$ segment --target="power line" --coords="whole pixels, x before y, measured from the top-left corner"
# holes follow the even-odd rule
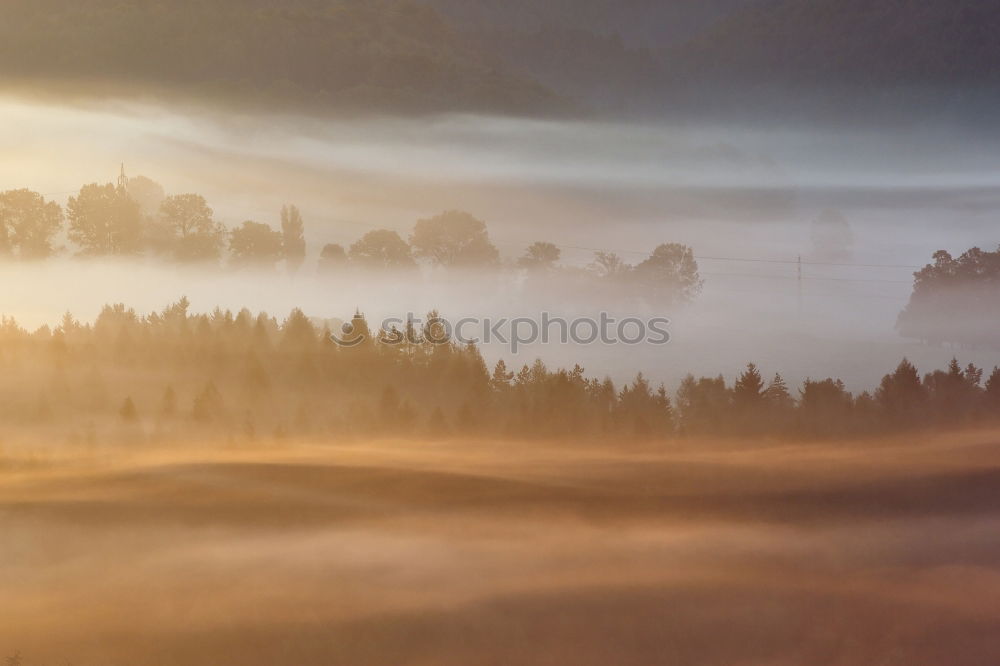
[[[695,259],[701,261],[722,261],[746,263],[758,263],[784,265],[793,265],[856,268],[876,268],[917,270],[924,267],[917,265],[862,263],[813,261],[798,259],[779,259],[721,256],[694,255]],[[625,249],[613,250],[602,248],[554,243],[561,249],[568,249],[595,252],[610,252],[616,254],[626,254],[642,256],[649,256],[651,251],[647,251]],[[336,219],[330,221],[340,224],[351,224],[376,229],[386,228],[386,226],[352,220]],[[521,243],[493,240],[493,244],[508,247],[525,247]]]
[[[802,260],[801,255],[797,255],[797,260],[797,306],[798,314],[801,316],[803,308],[803,283]]]
[[[824,262],[804,260],[787,260],[769,259],[726,257],[695,256],[696,259],[703,260],[735,261],[740,262],[782,264],[800,264],[804,266],[852,267],[853,268],[879,268],[902,269],[915,270],[923,267],[914,265],[884,264],[843,263],[837,262]]]
[[[905,284],[910,285],[913,281],[863,278],[844,278],[813,276],[809,276],[785,275],[758,273],[707,272],[705,271],[699,271],[699,275],[711,276],[772,279],[789,280],[845,282],[875,283],[898,284]]]
[[[797,266],[799,275],[790,279],[819,281],[856,282],[910,284],[912,281],[850,278],[841,278],[810,276],[801,276],[801,266],[816,266],[846,268],[887,269],[897,269],[916,270],[923,267],[914,265],[813,261],[800,259],[779,259],[723,256],[693,255],[697,261],[713,261]],[[568,249],[593,252],[605,252],[643,256],[649,256],[652,252],[628,249],[611,250],[604,248],[563,244],[554,244],[563,249]],[[760,274],[714,273],[701,271],[703,275],[783,279],[787,276]],[[335,224],[350,224],[375,229],[387,228],[385,226],[356,220],[332,219]],[[510,247],[523,247],[523,244],[506,241],[494,241],[494,244]],[[44,193],[43,196],[51,196],[73,194],[75,190],[69,191]]]
[[[910,269],[914,270],[922,268],[922,266],[914,265],[864,263],[828,262],[792,259],[776,259],[721,256],[695,255],[696,260],[726,261],[739,262],[796,265],[800,263],[807,266],[849,267],[860,268],[873,268]],[[561,248],[597,252],[605,252],[610,250],[592,247],[569,245],[562,245]],[[643,256],[651,255],[651,251],[629,250],[613,250],[617,254],[631,254]]]
[[[756,258],[694,255],[695,260],[723,261],[747,263],[759,263],[777,265],[812,266],[865,268],[916,269],[921,267],[911,265],[822,262],[796,259],[788,260]],[[846,278],[815,276],[793,276],[770,274],[709,272],[699,271],[701,275],[709,276],[738,277],[839,282],[902,284],[912,284],[912,280],[897,280],[866,278]],[[617,254],[633,254],[649,256],[652,252],[635,250],[611,250],[592,247],[572,245],[562,245],[553,243],[562,249],[571,249],[595,252],[613,252]],[[376,229],[386,228],[385,226],[353,220],[336,219],[332,222],[350,224]],[[506,241],[491,240],[496,245],[511,247],[523,247],[523,244]]]

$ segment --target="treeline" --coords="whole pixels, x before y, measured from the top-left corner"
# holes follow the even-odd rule
[[[217,310],[210,315],[190,313],[186,299],[145,317],[121,305],[107,306],[93,324],[81,324],[68,313],[57,327],[28,332],[7,318],[0,325],[0,422],[6,426],[0,440],[28,432],[44,440],[95,444],[111,440],[134,442],[150,438],[172,441],[218,439],[246,442],[294,436],[319,438],[456,436],[620,440],[664,440],[693,436],[818,438],[874,435],[924,427],[959,427],[1000,421],[1000,368],[985,377],[981,369],[952,362],[948,368],[921,376],[905,359],[874,391],[853,395],[836,379],[809,380],[795,391],[777,374],[768,383],[751,363],[731,386],[721,377],[685,377],[673,394],[664,385],[654,386],[641,374],[625,385],[587,376],[583,368],[550,369],[540,360],[516,369],[501,361],[489,369],[476,346],[441,341],[440,330],[405,336],[402,344],[386,344],[386,332],[372,331],[360,312],[351,320],[354,345],[337,344],[329,333],[342,330],[340,321],[315,321],[296,309],[281,322],[268,314]]]
[[[275,270],[279,265],[293,275],[301,270],[307,255],[305,221],[295,205],[283,206],[278,227],[251,219],[229,229],[219,221],[203,196],[191,193],[168,196],[157,182],[142,176],[127,178],[123,172],[117,184],[89,184],[69,198],[66,209],[27,189],[0,192],[0,258],[42,260],[57,253],[57,241],[63,231],[79,256],[100,257],[145,255],[189,265]],[[518,259],[502,263],[500,252],[490,238],[486,223],[464,211],[450,211],[418,221],[407,240],[394,230],[374,228],[348,247],[329,243],[320,250],[316,272],[326,277],[357,268],[369,271],[410,271],[422,264],[445,269],[497,270],[503,267],[522,270],[534,276],[547,276],[560,268],[561,249],[555,244],[542,241],[531,244]],[[702,282],[692,248],[668,242],[653,249],[648,258],[633,267],[611,252],[597,252],[585,274],[610,286],[629,284],[638,293],[662,303],[688,303],[700,293]]]
[[[1000,349],[1000,248],[993,252],[972,248],[956,258],[942,249],[933,255],[934,262],[915,273],[914,289],[908,304],[898,318],[897,328],[902,335],[936,345],[947,343],[970,348],[987,348]]]
[[[924,428],[953,428],[1000,422],[1000,368],[994,368],[986,379],[982,369],[970,364],[963,368],[954,358],[944,370],[936,370],[921,377],[916,367],[905,358],[893,372],[884,376],[877,388],[853,396],[839,379],[806,380],[793,394],[779,373],[766,383],[755,364],[749,364],[730,387],[721,376],[713,378],[686,376],[676,394],[679,433],[688,434],[751,436],[784,436],[829,437],[866,436]]]

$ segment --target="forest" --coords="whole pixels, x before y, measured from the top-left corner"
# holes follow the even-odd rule
[[[0,328],[0,418],[12,431],[5,435],[16,439],[18,430],[56,442],[86,443],[189,439],[248,442],[256,439],[457,436],[586,441],[659,441],[691,436],[825,438],[874,436],[904,430],[985,425],[1000,421],[1000,368],[991,372],[953,360],[949,367],[922,375],[905,359],[873,391],[852,395],[837,378],[807,380],[800,388],[789,387],[778,373],[769,378],[751,362],[731,385],[721,377],[684,377],[675,391],[652,384],[641,374],[622,386],[607,378],[588,377],[584,368],[550,369],[540,360],[519,368],[500,360],[490,369],[474,343],[461,345],[425,328],[439,321],[437,313],[429,314],[424,331],[373,331],[360,311],[350,321],[356,345],[337,344],[330,333],[344,322],[312,319],[295,309],[282,321],[266,313],[215,311],[210,314],[192,314],[185,298],[158,312],[142,316],[123,305],[106,306],[93,324],[80,323],[68,313],[58,326],[29,332],[7,317]]]

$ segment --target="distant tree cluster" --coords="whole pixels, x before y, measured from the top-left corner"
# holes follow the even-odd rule
[[[933,255],[934,262],[915,273],[914,289],[909,302],[898,318],[897,328],[903,336],[938,345],[946,343],[969,348],[987,348],[1000,349],[1000,248],[992,253],[974,247],[956,258],[943,249]]]
[[[441,340],[440,332],[407,330],[398,345],[385,343],[396,331],[372,331],[360,312],[349,322],[359,345],[337,345],[330,335],[342,322],[312,320],[297,309],[281,322],[269,315],[217,310],[209,315],[191,314],[185,299],[145,317],[122,305],[106,306],[93,324],[81,324],[68,313],[57,327],[28,332],[6,317],[0,324],[0,423],[5,423],[4,439],[17,428],[87,444],[121,437],[122,441],[223,438],[244,441],[280,439],[285,436],[328,438],[460,435],[481,437],[666,440],[677,437],[712,436],[831,437],[876,434],[920,427],[955,427],[1000,420],[1000,368],[984,379],[982,370],[952,362],[947,369],[921,376],[905,359],[873,392],[853,396],[835,379],[808,380],[794,394],[778,374],[767,383],[752,363],[731,386],[721,377],[686,377],[672,396],[664,385],[654,386],[641,374],[625,385],[586,376],[582,367],[552,370],[539,360],[517,369],[500,360],[490,371],[476,346]],[[431,313],[426,328],[439,320]]]
[[[146,254],[185,264],[218,265],[228,249],[232,266],[273,267],[282,260],[290,272],[298,271],[304,261],[306,249],[302,216],[296,206],[285,206],[281,212],[281,231],[276,231],[266,224],[248,221],[231,231],[214,218],[214,211],[200,194],[166,195],[161,185],[143,176],[128,179],[123,176],[117,184],[89,184],[69,198],[65,211],[57,203],[45,200],[41,194],[25,189],[0,192],[0,257],[34,260],[48,258],[60,251],[55,242],[63,230],[80,255],[92,257],[126,257]]]
[[[82,256],[97,257],[149,255],[180,264],[272,270],[281,263],[291,275],[300,271],[307,258],[304,216],[294,204],[281,209],[279,230],[264,222],[248,220],[231,229],[215,219],[213,210],[203,196],[191,193],[168,196],[161,185],[143,175],[128,179],[123,174],[118,184],[88,184],[69,200],[65,211],[57,204],[30,190],[16,190],[0,193],[0,258],[43,259],[57,253],[56,241],[65,225],[68,239]],[[490,238],[486,223],[468,213],[454,210],[417,221],[408,240],[391,229],[372,229],[348,247],[329,243],[320,250],[317,268],[319,276],[334,276],[355,268],[370,271],[406,271],[416,269],[421,262],[433,268],[449,270],[498,270],[504,267],[499,251]],[[670,242],[656,247],[647,259],[632,267],[612,253],[598,251],[586,274],[614,290],[628,284],[633,292],[663,305],[694,301],[703,285],[692,248]],[[547,279],[560,269],[561,250],[556,244],[541,241],[531,244],[520,258],[505,265],[526,272],[531,279]]]
[[[385,270],[413,269],[420,259],[435,267],[446,269],[496,269],[502,267],[500,253],[491,240],[485,223],[468,213],[452,210],[417,222],[408,242],[395,231],[382,229],[369,232],[348,248],[334,244],[325,245],[320,255],[319,270],[320,274],[331,274],[352,266]],[[690,303],[700,294],[703,284],[692,248],[675,242],[656,246],[647,259],[634,266],[627,264],[615,253],[597,251],[593,262],[585,271],[585,276],[599,281],[612,292],[626,286],[659,304]],[[562,269],[570,275],[580,272],[560,266],[561,249],[552,242],[538,241],[529,245],[521,256],[508,266],[525,271],[530,279],[546,284],[551,277]]]
[[[794,395],[779,373],[766,382],[755,364],[749,364],[730,388],[721,376],[713,378],[686,376],[676,394],[679,432],[684,434],[831,437],[864,436],[927,427],[959,427],[1000,421],[1000,368],[995,368],[984,383],[983,370],[970,364],[963,368],[954,358],[945,370],[937,370],[921,377],[915,366],[905,358],[892,373],[885,375],[876,390],[852,395],[839,379],[806,380]]]

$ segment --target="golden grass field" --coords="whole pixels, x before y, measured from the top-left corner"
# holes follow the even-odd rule
[[[309,444],[266,450],[183,450],[137,454],[109,448],[87,459],[22,457],[10,452],[0,471],[0,658],[21,651],[24,666],[269,665],[655,665],[1000,664],[1000,432],[972,432],[876,442],[795,445],[691,442],[661,451],[465,442],[377,442],[341,446]]]

